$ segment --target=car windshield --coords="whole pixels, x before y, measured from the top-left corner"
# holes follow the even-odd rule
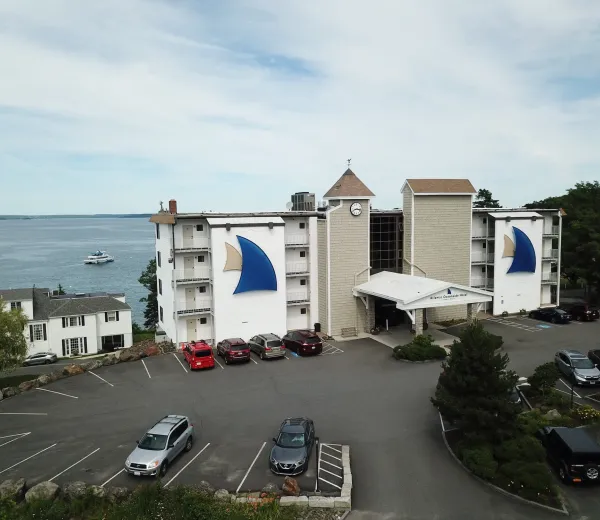
[[[277,440],[277,445],[285,448],[289,448],[302,447],[305,445],[305,438],[303,433],[299,433],[281,432]]]
[[[307,344],[315,344],[320,342],[320,340],[318,336],[308,336],[304,338],[304,343]]]
[[[267,342],[267,347],[268,347],[272,348],[281,346],[281,342],[277,340],[271,340]]]
[[[573,367],[577,369],[591,369],[595,366],[593,362],[587,358],[573,358],[572,361]]]
[[[244,343],[242,344],[231,345],[231,350],[234,351],[238,351],[245,350],[248,348],[247,344]]]
[[[147,433],[138,444],[138,447],[142,449],[149,450],[160,451],[165,449],[167,440],[167,435],[159,435]]]
[[[559,314],[566,314],[566,312],[564,310],[560,309],[556,309],[556,313]]]
[[[211,351],[209,350],[198,350],[196,351],[195,352],[195,357],[209,357],[211,353]]]

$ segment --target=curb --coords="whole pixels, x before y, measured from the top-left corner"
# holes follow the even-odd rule
[[[426,364],[435,362],[442,363],[447,358],[441,359],[434,359],[428,360],[416,361],[408,360],[400,358],[393,358],[397,361],[410,364]]]
[[[537,507],[553,513],[561,514],[566,516],[570,516],[570,514],[566,508],[562,497],[559,497],[563,505],[562,509],[555,508],[550,506],[543,505],[516,495],[505,490],[479,477],[471,472],[460,460],[450,447],[446,438],[445,431],[442,429],[442,437],[446,448],[457,464],[467,473],[473,478],[489,488],[504,495],[522,503]]]

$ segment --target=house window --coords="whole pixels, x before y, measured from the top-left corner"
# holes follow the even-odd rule
[[[482,267],[481,270],[481,272],[485,273],[486,268],[484,267]]]
[[[36,324],[34,325],[33,326],[33,341],[41,341],[44,339],[43,330],[43,324]]]
[[[301,314],[304,315],[307,313],[307,309],[305,308],[301,308],[300,311]]]
[[[487,218],[483,218],[483,224],[486,224],[487,222]]]
[[[62,320],[62,326],[63,328],[72,327],[85,326],[85,317],[83,316],[73,316],[71,317],[63,317]]]
[[[203,231],[203,226],[202,224],[198,224],[197,226],[196,224],[196,231],[201,232]]]
[[[207,319],[206,317],[202,317],[201,319],[200,317],[200,324],[205,324],[207,323]]]
[[[202,293],[206,293],[206,286],[200,286],[199,288],[199,292]]]
[[[159,314],[160,322],[162,322],[164,323],[163,309],[162,306],[159,309]]]
[[[160,295],[164,294],[162,292],[162,280],[159,279],[158,282],[158,287],[159,293]]]
[[[70,327],[74,327],[79,326],[79,317],[69,317],[69,325]]]
[[[301,258],[305,258],[306,256],[306,251],[300,251],[300,256]]]
[[[158,267],[161,267],[161,252],[159,252],[161,251],[157,252],[157,263]]]
[[[299,228],[301,229],[305,229],[306,225],[304,222],[300,222],[299,224]]]
[[[306,284],[306,279],[301,279],[300,281],[300,285],[305,286]]]
[[[485,249],[486,249],[486,245],[488,245],[484,242],[483,241],[482,248]]]
[[[23,308],[22,307],[20,300],[19,302],[10,302],[10,306],[11,310],[19,309]]]
[[[160,228],[158,223],[155,224],[156,228],[156,239],[160,239]]]
[[[84,338],[75,338],[63,339],[62,346],[63,356],[75,355],[82,354],[87,354],[88,351],[87,346],[87,338],[83,337]]]
[[[201,263],[203,263],[205,260],[205,256],[203,255],[201,255],[197,257],[197,261]]]
[[[109,312],[105,312],[105,322],[114,322],[119,321],[119,312],[117,311],[111,311]]]

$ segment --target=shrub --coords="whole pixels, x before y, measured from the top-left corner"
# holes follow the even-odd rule
[[[517,423],[520,431],[526,435],[533,435],[540,429],[546,426],[556,426],[573,427],[577,425],[577,422],[571,417],[564,415],[555,419],[549,419],[543,416],[542,412],[537,409],[531,411],[522,413],[517,418]]]
[[[572,418],[578,421],[582,424],[592,424],[598,422],[600,419],[600,411],[599,411],[588,405],[582,405],[580,406],[575,406],[571,411],[571,418]]]
[[[513,461],[500,466],[494,483],[499,486],[529,500],[532,500],[543,503],[553,503],[557,494],[554,484],[554,480],[548,469],[547,465],[541,462],[529,462]]]
[[[543,462],[545,458],[545,451],[540,442],[534,437],[530,435],[523,435],[503,442],[494,449],[494,456],[499,463],[508,463],[512,461],[533,462]]]
[[[463,446],[461,450],[461,458],[466,467],[477,476],[487,480],[492,480],[496,474],[498,467],[498,462],[494,459],[492,446],[485,444],[469,447]]]
[[[548,362],[537,367],[534,371],[533,375],[528,378],[528,382],[533,393],[541,394],[545,394],[553,388],[560,377],[560,373],[553,362]]]
[[[431,335],[417,335],[411,342],[406,345],[395,347],[393,354],[396,359],[402,359],[412,361],[439,360],[445,359],[447,355],[445,350],[441,347],[435,344]]]

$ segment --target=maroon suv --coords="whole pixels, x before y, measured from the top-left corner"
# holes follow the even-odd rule
[[[217,344],[217,354],[223,358],[226,364],[234,362],[250,362],[250,349],[248,344],[243,339],[237,338],[232,338],[230,339],[225,339]]]
[[[282,339],[283,342],[286,348],[300,355],[318,355],[322,353],[322,349],[323,347],[321,339],[312,331],[308,330],[298,330],[287,333]]]

